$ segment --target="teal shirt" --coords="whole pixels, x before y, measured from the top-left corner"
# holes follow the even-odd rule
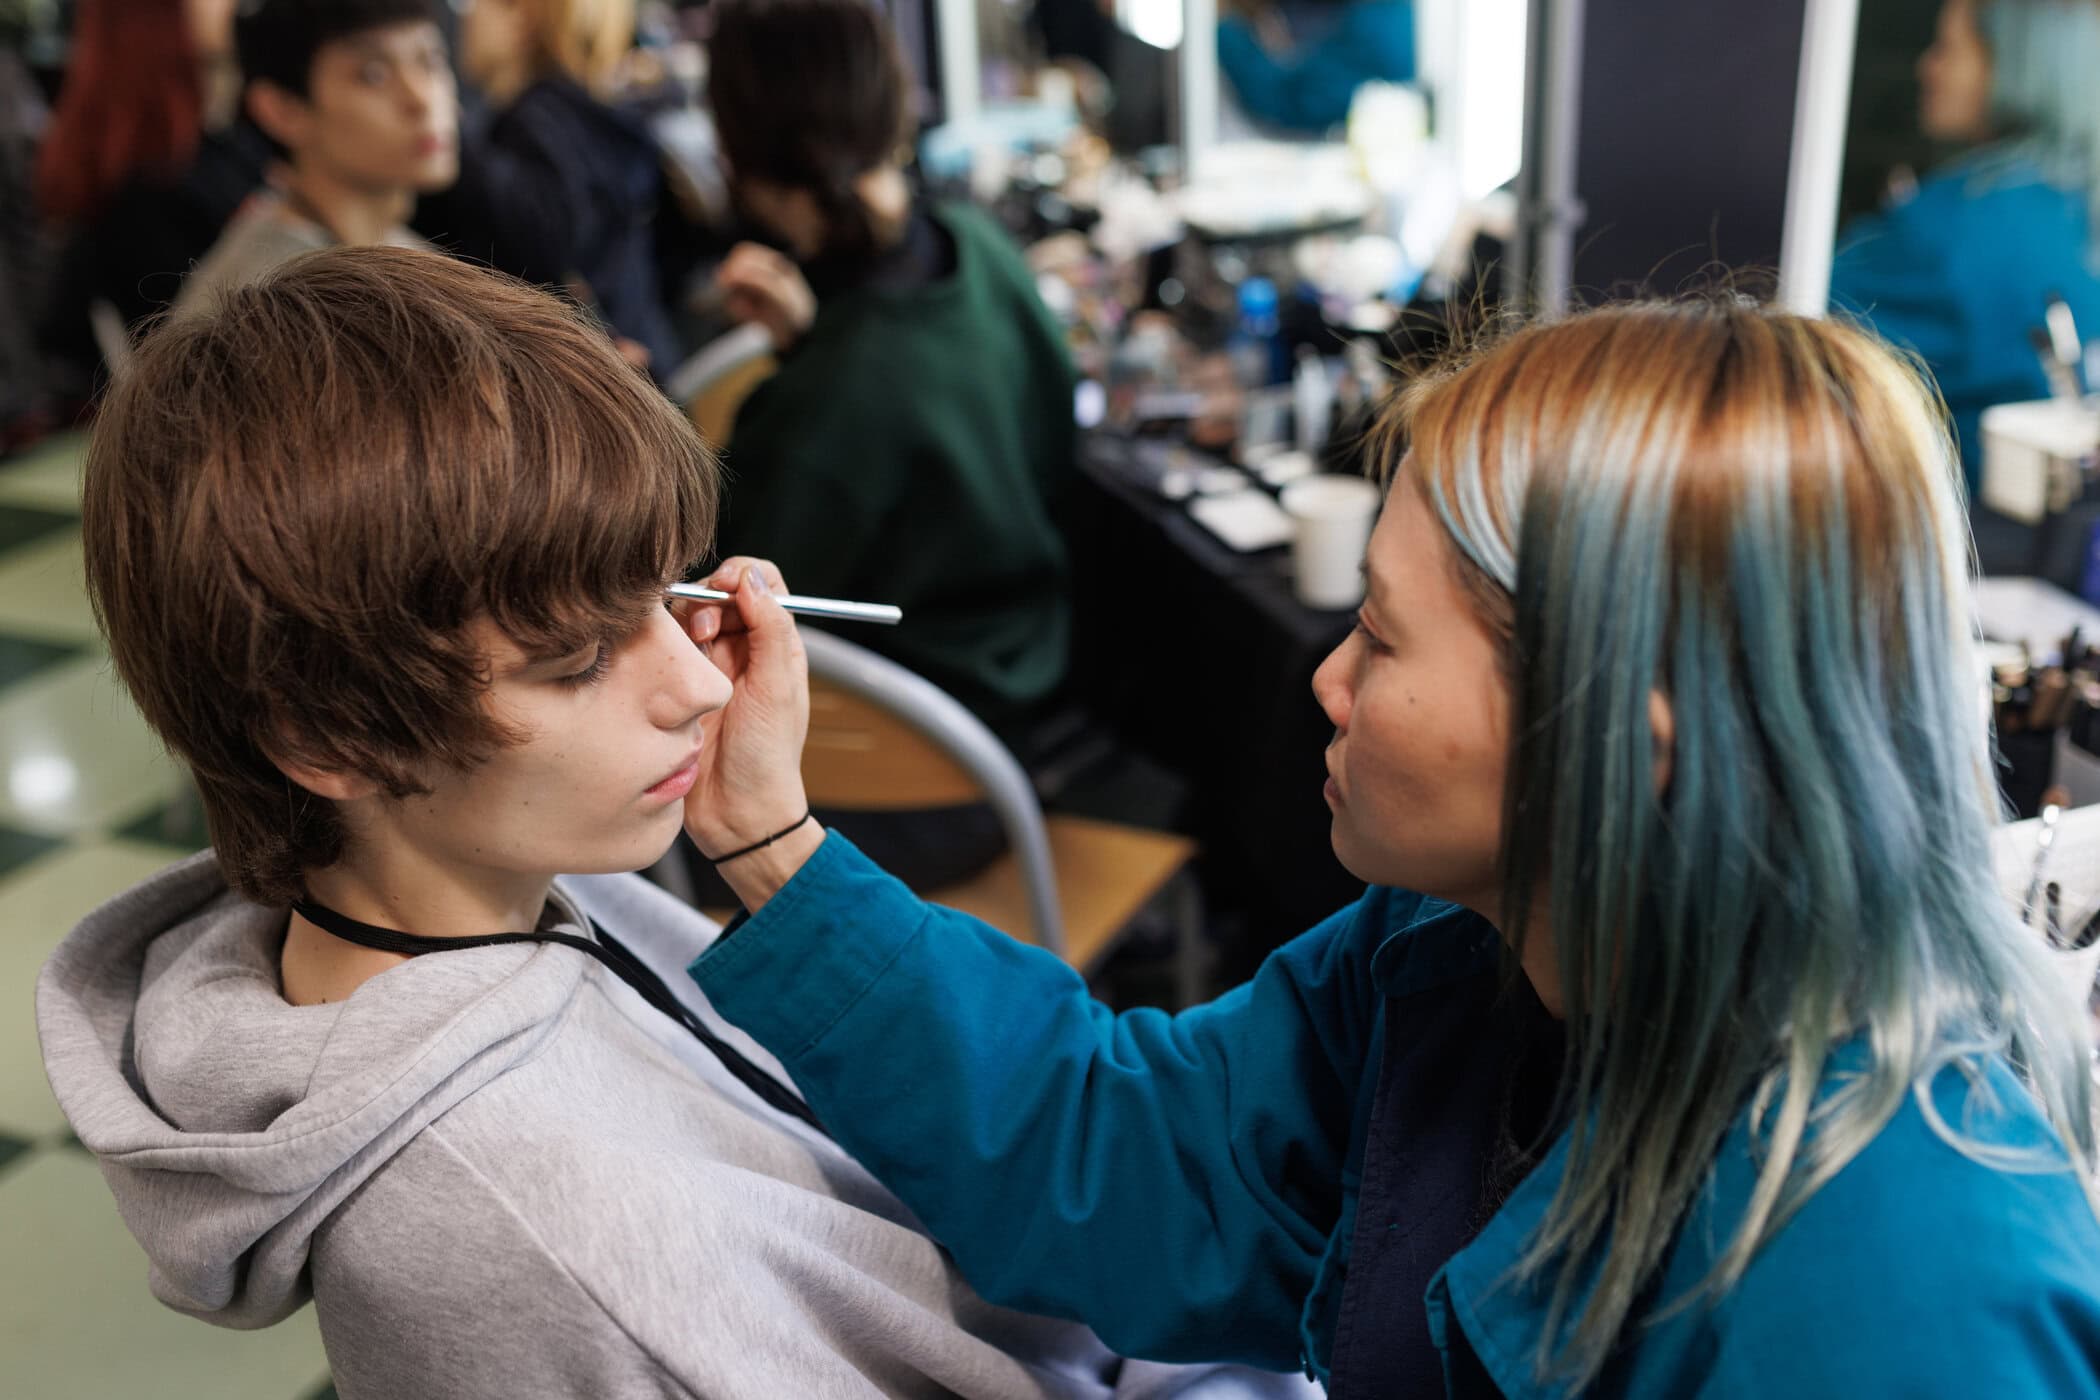
[[[721,551],[773,559],[796,592],[897,604],[905,618],[896,628],[856,628],[851,635],[944,688],[1010,739],[1065,677],[1070,632],[1068,563],[1056,516],[1077,472],[1072,372],[1061,333],[1037,297],[1033,279],[1003,231],[977,210],[943,204],[928,215],[954,239],[956,266],[945,278],[913,288],[864,287],[825,298],[808,333],[740,407],[728,443]]]
[[[2100,265],[2093,259],[2085,193],[2050,184],[2036,167],[2020,161],[1988,162],[1972,158],[1926,178],[1910,198],[1846,226],[1834,257],[1829,295],[1833,309],[1861,317],[1882,337],[1917,353],[1931,371],[1950,410],[1972,488],[1981,470],[1980,418],[1984,407],[2048,396],[2047,379],[2029,339],[2029,329],[2043,325],[2046,299],[2053,292],[2064,295],[2084,336],[2100,332]]]
[[[1473,976],[1500,956],[1495,932],[1465,910],[1381,887],[1274,953],[1249,984],[1175,1016],[1148,1009],[1112,1015],[1062,962],[956,912],[921,902],[835,834],[775,898],[697,961],[691,971],[714,1005],[778,1056],[834,1135],[912,1208],[984,1295],[999,1303],[1086,1321],[1117,1351],[1165,1360],[1227,1360],[1324,1376],[1331,1351],[1388,999]],[[1973,1163],[1936,1136],[1909,1102],[1889,1126],[1781,1231],[1718,1305],[1682,1311],[1646,1330],[1592,1393],[1610,1396],[2100,1396],[2100,1227],[2067,1172],[2017,1175]],[[1563,1142],[1437,1278],[1426,1304],[1458,1398],[1486,1394],[1479,1367],[1509,1396],[1557,1394],[1531,1381],[1529,1348],[1542,1323],[1538,1298],[1497,1284],[1552,1196]],[[1739,1129],[1717,1161],[1714,1183],[1667,1257],[1664,1295],[1704,1276],[1750,1188],[1746,1132]],[[1968,1125],[1988,1141],[2043,1142],[2046,1127],[2031,1103],[2001,1076],[2006,1112]],[[1963,1122],[1958,1080],[1935,1086],[1950,1122]]]

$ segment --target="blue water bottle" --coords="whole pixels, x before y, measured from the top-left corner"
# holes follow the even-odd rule
[[[1287,377],[1288,369],[1283,352],[1278,294],[1274,283],[1263,277],[1249,277],[1238,288],[1239,320],[1229,350],[1235,374],[1242,388],[1253,389],[1280,383]]]

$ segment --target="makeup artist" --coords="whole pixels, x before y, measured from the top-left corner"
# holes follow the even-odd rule
[[[2043,324],[2047,299],[2060,295],[2087,337],[2100,330],[2100,79],[2100,0],[1944,0],[1933,43],[1917,62],[1922,133],[1957,153],[1892,198],[1881,212],[1855,220],[1841,234],[1831,274],[1831,305],[1861,316],[1882,336],[1919,354],[1931,370],[1951,410],[1972,489],[1981,471],[1980,415],[1992,404],[2048,397],[2050,380],[2029,333]],[[1979,531],[1986,572],[1994,572],[1991,531]]]
[[[1724,302],[1612,307],[1520,331],[1421,384],[1380,425],[1367,450],[1390,491],[1370,544],[1361,624],[1320,669],[1336,855],[1371,886],[1362,899],[1274,953],[1250,983],[1183,1013],[1109,1013],[1059,959],[911,895],[839,837],[806,823],[796,766],[808,699],[792,637],[755,637],[739,686],[776,746],[722,734],[701,760],[747,781],[786,833],[721,867],[750,913],[692,965],[711,1003],[779,1056],[830,1131],[908,1203],[987,1297],[1086,1321],[1127,1354],[1305,1368],[1339,1397],[2100,1396],[2100,1230],[2093,1211],[2093,1094],[2082,1013],[1992,880],[1989,740],[1972,687],[1964,526],[1953,449],[1917,380],[1879,342],[1848,326]]]

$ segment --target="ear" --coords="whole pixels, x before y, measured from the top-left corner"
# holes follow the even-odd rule
[[[1655,751],[1653,761],[1653,786],[1658,798],[1667,790],[1673,773],[1675,732],[1674,710],[1664,692],[1654,688],[1649,695],[1649,716]]]
[[[337,802],[353,801],[379,794],[382,785],[376,780],[351,770],[320,766],[287,756],[290,745],[266,743],[263,750],[273,765],[297,786],[317,796]]]
[[[267,135],[289,151],[296,153],[305,145],[312,121],[312,109],[307,101],[275,83],[263,80],[248,83],[245,94],[245,105],[250,116]]]

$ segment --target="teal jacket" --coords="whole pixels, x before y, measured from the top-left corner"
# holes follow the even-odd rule
[[[1346,120],[1356,89],[1367,81],[1408,82],[1416,77],[1414,10],[1411,0],[1347,0],[1320,34],[1284,56],[1271,55],[1245,20],[1229,16],[1217,26],[1217,61],[1246,113],[1277,126],[1318,133]]]
[[[1981,470],[1980,415],[1993,404],[2048,397],[2047,379],[2029,339],[2029,329],[2043,325],[2046,300],[2052,291],[2064,295],[2084,336],[2100,335],[2100,268],[2091,255],[2086,194],[2052,185],[2031,163],[1971,158],[1926,178],[1909,198],[1845,227],[1832,265],[1830,299],[1833,309],[1860,317],[1884,338],[1916,352],[1932,371],[1951,413],[1972,488]]]
[[[1380,887],[1272,955],[1250,983],[1190,1011],[1109,1013],[1060,960],[911,894],[835,834],[775,898],[695,962],[691,971],[714,1005],[778,1056],[834,1135],[912,1208],[982,1293],[1000,1303],[1087,1321],[1117,1351],[1168,1360],[1218,1359],[1326,1376],[1388,999],[1474,975],[1500,955],[1492,928],[1463,909]],[[1945,1143],[1911,1104],[1786,1226],[1718,1304],[1683,1309],[1643,1331],[1591,1393],[1610,1396],[2100,1396],[2100,1227],[2067,1170],[2018,1175],[1978,1164]],[[1559,1144],[1436,1278],[1425,1301],[1454,1397],[1558,1395],[1530,1366],[1545,1307],[1533,1291],[1497,1285],[1552,1197],[1565,1145]],[[1718,1159],[1713,1183],[1666,1259],[1661,1297],[1672,1299],[1706,1274],[1753,1179],[1746,1132],[1739,1128]],[[2046,1124],[2001,1070],[2002,1113],[1977,1115],[1954,1074],[1935,1087],[1943,1114],[1989,1142],[2047,1144]]]

